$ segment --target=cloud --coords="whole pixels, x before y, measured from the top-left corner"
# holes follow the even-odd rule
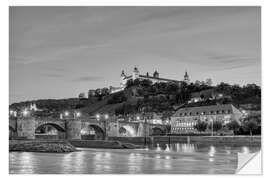
[[[51,73],[47,73],[45,74],[41,74],[46,77],[57,78],[64,76],[60,74]]]
[[[83,76],[81,77],[80,77],[76,79],[73,80],[75,81],[98,81],[103,79],[103,77],[97,76]]]

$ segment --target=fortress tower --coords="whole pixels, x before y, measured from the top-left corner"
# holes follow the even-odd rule
[[[187,71],[186,69],[184,77],[184,83],[185,81],[188,85],[190,83],[190,79],[188,74]]]
[[[120,87],[123,88],[125,87],[126,83],[126,76],[123,69],[122,72],[120,76]]]
[[[132,79],[134,80],[138,78],[139,78],[139,71],[137,67],[135,65],[132,75]]]

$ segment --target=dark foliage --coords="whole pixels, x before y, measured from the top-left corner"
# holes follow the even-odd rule
[[[206,130],[208,125],[209,124],[203,121],[199,121],[195,124],[197,125],[194,125],[194,128],[198,130],[200,132],[202,132]]]
[[[114,94],[113,95],[107,102],[108,104],[112,104],[121,103],[127,100],[127,99],[124,92],[122,91]]]

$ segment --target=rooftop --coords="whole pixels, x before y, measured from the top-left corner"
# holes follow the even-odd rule
[[[221,105],[212,105],[208,106],[190,107],[182,108],[178,109],[174,115],[171,117],[186,116],[205,115],[218,114],[230,114],[241,113],[238,109],[231,104],[223,104]]]

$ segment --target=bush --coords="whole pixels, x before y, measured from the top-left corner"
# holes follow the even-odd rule
[[[197,125],[194,125],[195,130],[196,129],[200,132],[202,132],[206,130],[208,125],[206,122],[202,121],[199,121],[195,124]]]
[[[127,100],[126,96],[125,96],[124,92],[121,92],[114,94],[111,99],[110,98],[107,102],[107,104],[112,104],[121,103]]]
[[[227,124],[226,125],[226,126],[228,129],[233,131],[235,135],[239,130],[240,128],[240,123],[238,121],[234,120],[232,121]]]

